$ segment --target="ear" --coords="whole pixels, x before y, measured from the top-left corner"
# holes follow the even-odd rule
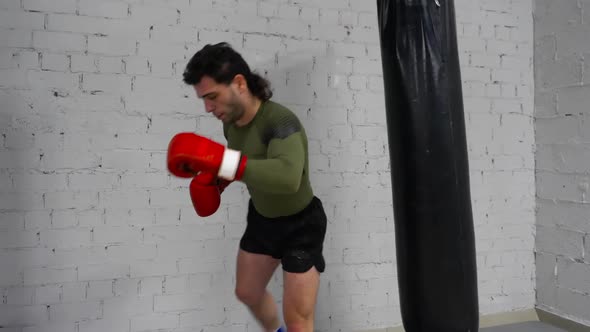
[[[232,82],[237,88],[240,93],[242,93],[248,90],[247,82],[243,74],[238,74],[233,78]]]

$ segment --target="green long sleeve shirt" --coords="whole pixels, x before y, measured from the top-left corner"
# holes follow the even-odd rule
[[[224,133],[230,149],[239,150],[248,157],[247,165],[241,181],[246,184],[254,206],[261,215],[271,218],[295,214],[307,206],[314,196],[309,179],[308,144],[305,130],[296,115],[286,107],[271,101],[267,101],[262,103],[254,118],[246,125],[239,127],[233,124],[224,124]]]

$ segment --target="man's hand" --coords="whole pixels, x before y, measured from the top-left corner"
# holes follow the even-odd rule
[[[247,157],[238,151],[229,149],[221,144],[204,137],[191,133],[179,133],[173,137],[168,147],[167,164],[169,171],[174,175],[180,177],[193,177],[201,171],[211,173],[222,179],[230,181],[240,180],[243,175],[247,162]]]
[[[210,216],[216,212],[220,205],[220,192],[215,175],[211,173],[202,172],[193,178],[190,184],[190,196],[194,207],[197,214],[202,217]]]

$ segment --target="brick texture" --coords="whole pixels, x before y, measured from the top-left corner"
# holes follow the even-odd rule
[[[537,233],[535,249],[538,265],[536,279],[538,286],[537,303],[540,308],[590,326],[590,301],[587,295],[590,290],[588,275],[590,268],[590,175],[590,113],[588,109],[588,96],[590,92],[590,79],[588,67],[590,60],[589,36],[590,28],[588,17],[590,10],[590,0],[571,0],[559,2],[536,0],[534,13],[535,29],[535,99],[536,161],[537,169],[536,190],[538,210],[537,215]]]
[[[192,130],[223,142],[221,124],[207,115],[191,89],[180,82],[183,69],[192,54],[208,42],[228,41],[242,53],[254,69],[271,79],[277,100],[292,108],[305,124],[310,140],[310,172],[316,193],[324,202],[329,221],[325,252],[328,264],[319,293],[317,331],[350,331],[400,325],[390,179],[381,66],[375,2],[360,0],[223,0],[139,1],[41,0],[1,0],[0,13],[0,326],[12,331],[122,331],[254,331],[258,327],[245,308],[236,301],[233,290],[237,241],[245,226],[247,190],[237,182],[224,191],[222,209],[211,218],[201,219],[194,214],[187,190],[189,182],[170,177],[165,168],[165,149],[174,132]],[[482,313],[493,313],[533,307],[535,300],[533,238],[535,196],[533,108],[533,33],[531,0],[456,0],[457,22],[464,91]],[[585,91],[559,86],[547,98],[546,112],[560,127],[571,128],[564,111],[586,122],[573,122],[588,129],[579,139],[588,142],[589,119],[572,111]],[[581,200],[588,181],[582,174],[558,173],[550,167],[541,177],[548,185],[567,178],[568,187],[544,189],[548,204],[557,194]],[[546,237],[554,250],[583,250],[572,241],[556,242],[571,235],[586,240],[586,257],[589,250],[587,233],[555,230]],[[579,79],[576,66],[563,61],[551,64],[552,85]],[[567,57],[589,36],[581,31],[579,44],[547,36],[541,45]],[[566,155],[577,163],[566,167],[583,167],[579,146],[568,146]],[[270,289],[280,298],[282,278],[278,272],[271,281]],[[558,281],[577,288],[589,284],[566,275]],[[542,147],[549,159],[556,157],[551,144]],[[572,100],[555,107],[554,101],[565,94]],[[585,269],[563,264],[569,274]],[[568,297],[569,292],[558,292],[559,299]],[[583,301],[575,297],[566,303]]]

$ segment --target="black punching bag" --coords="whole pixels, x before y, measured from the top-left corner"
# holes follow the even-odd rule
[[[470,190],[468,161],[460,68],[457,46],[454,5],[453,0],[377,0],[379,29],[385,92],[386,116],[390,158],[399,289],[402,319],[406,332],[462,332],[478,330],[479,320],[475,242]]]

